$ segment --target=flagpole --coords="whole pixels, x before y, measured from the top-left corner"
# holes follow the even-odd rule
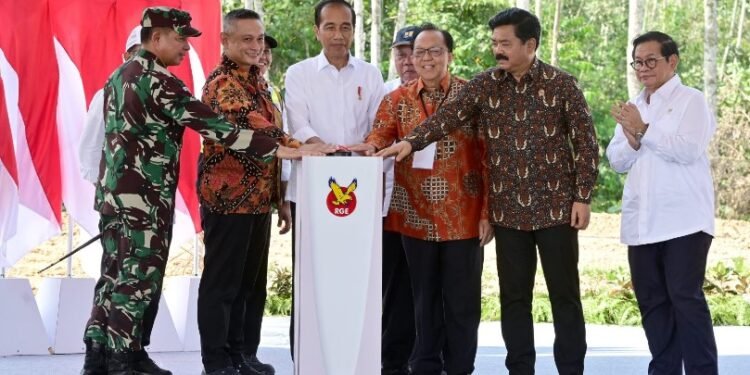
[[[68,214],[68,226],[67,249],[67,255],[71,252],[73,248],[73,232],[74,226],[72,218]],[[67,259],[67,276],[68,278],[72,277],[72,256]]]

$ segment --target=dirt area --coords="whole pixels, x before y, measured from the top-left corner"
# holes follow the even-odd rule
[[[590,228],[580,233],[580,269],[607,269],[615,267],[627,267],[626,247],[619,242],[620,216],[613,214],[593,213]],[[750,222],[730,220],[716,220],[716,235],[709,256],[709,264],[742,256],[750,261]],[[29,278],[35,292],[43,277],[37,275],[37,271],[63,255],[67,245],[67,232],[60,235],[51,239],[29,253],[12,268],[6,271],[7,276]],[[168,276],[193,274],[192,240],[171,252],[167,270]],[[271,243],[270,267],[291,267],[291,234],[280,236],[274,227]],[[484,279],[486,292],[497,290],[494,243],[490,243],[485,249]],[[46,277],[65,276],[66,266],[63,262],[44,273]],[[85,275],[78,261],[74,258],[73,267],[73,276],[84,277]],[[78,244],[78,226],[74,231],[74,243]],[[64,215],[62,228],[67,228],[67,215]]]

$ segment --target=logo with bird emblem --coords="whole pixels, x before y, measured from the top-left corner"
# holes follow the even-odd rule
[[[345,188],[339,185],[333,177],[330,177],[328,183],[331,190],[327,196],[326,201],[329,211],[334,215],[340,217],[344,217],[353,213],[356,208],[357,203],[357,199],[354,193],[357,187],[357,180],[356,178],[347,186]]]

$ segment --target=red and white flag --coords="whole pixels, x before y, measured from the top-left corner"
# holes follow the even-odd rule
[[[81,177],[77,150],[81,136],[87,108],[95,92],[103,86],[109,76],[120,64],[125,42],[130,32],[139,22],[144,8],[161,5],[184,9],[191,13],[193,26],[202,31],[203,35],[190,41],[193,48],[186,62],[171,70],[199,95],[205,80],[205,74],[218,64],[220,55],[221,0],[26,0],[0,2],[0,23],[11,30],[33,30],[33,32],[0,33],[0,160],[0,265],[9,266],[38,244],[59,232],[62,203],[71,218],[91,236],[98,232],[98,213],[93,210],[94,187]],[[197,178],[197,160],[200,150],[200,137],[189,129],[185,135],[182,151],[173,242],[177,246],[201,230],[195,182]],[[87,273],[98,274],[100,249],[97,244],[80,256]]]
[[[3,261],[8,265],[12,265],[30,249],[59,232],[61,215],[61,171],[55,113],[57,102],[58,77],[47,1],[42,0],[0,1],[0,22],[5,28],[19,32],[0,32],[0,70],[3,82],[7,117],[14,146],[18,177],[18,194],[16,234],[4,240]],[[2,185],[0,191],[15,187]],[[10,208],[2,207],[3,212]]]

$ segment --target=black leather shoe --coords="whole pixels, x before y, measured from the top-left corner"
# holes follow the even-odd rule
[[[227,367],[221,369],[215,370],[210,372],[202,371],[201,375],[237,375],[241,373],[233,367]]]
[[[145,350],[142,350],[134,353],[134,361],[133,366],[134,370],[138,371],[142,373],[154,375],[172,375],[172,372],[161,368],[150,358]]]
[[[263,363],[259,360],[255,354],[251,355],[245,355],[243,356],[245,364],[246,364],[253,369],[258,373],[262,375],[275,375],[275,370],[273,366],[269,364]]]
[[[82,375],[107,375],[107,369],[106,350],[104,345],[90,341],[85,341],[86,349],[83,368],[80,373]]]
[[[240,362],[234,365],[234,367],[238,374],[245,375],[265,375],[265,374],[256,370],[252,367],[250,366],[248,362]]]

